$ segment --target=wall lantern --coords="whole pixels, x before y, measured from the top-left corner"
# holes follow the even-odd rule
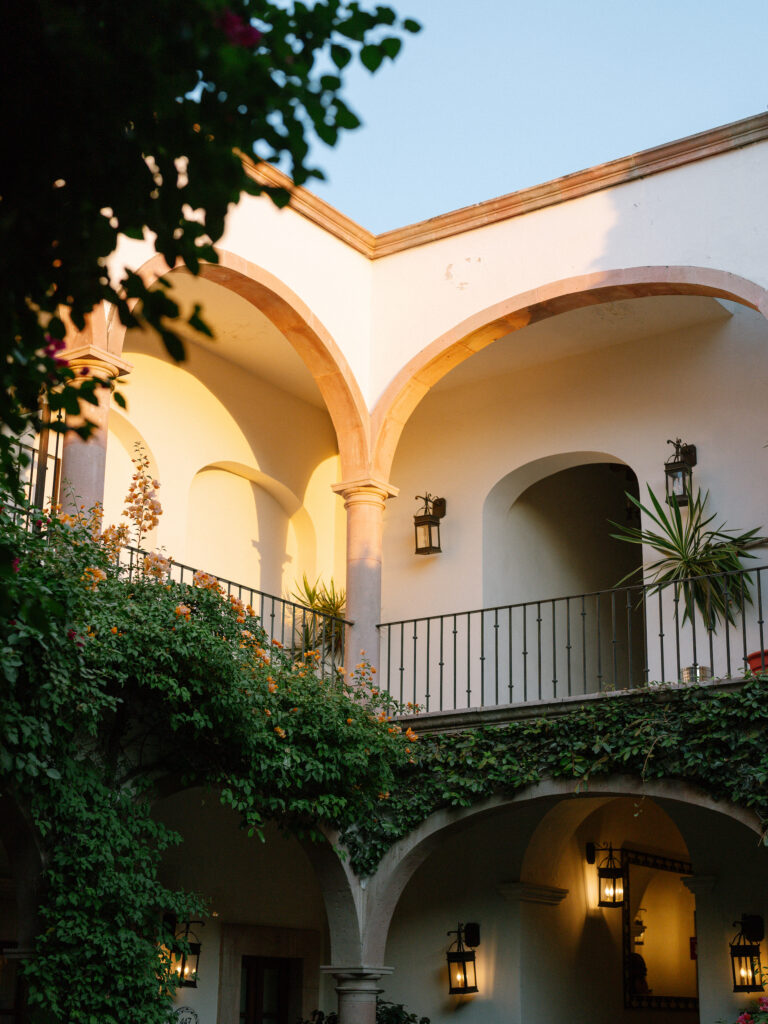
[[[449,981],[449,994],[457,994],[473,993],[478,991],[474,948],[466,949],[465,945],[473,948],[480,944],[479,924],[475,923],[459,924],[456,931],[450,931],[447,935],[456,935],[456,939],[447,952],[447,958]]]
[[[761,916],[744,914],[740,921],[733,922],[740,930],[730,944],[730,952],[734,992],[754,992],[763,991],[761,962],[760,957],[760,943],[764,937],[764,922]]]
[[[683,443],[679,437],[678,439],[666,442],[674,446],[674,452],[665,462],[665,468],[667,503],[671,505],[674,500],[679,507],[688,506],[688,497],[692,490],[692,469],[697,463],[697,454],[695,445]]]
[[[424,555],[441,552],[440,533],[440,520],[446,515],[446,499],[434,497],[428,492],[423,496],[416,496],[418,500],[423,502],[423,509],[414,516],[415,536],[415,553]]]
[[[177,982],[180,987],[197,987],[199,961],[201,949],[201,944],[196,935],[191,930],[192,925],[204,926],[204,921],[189,921],[179,925],[173,915],[167,915],[165,919],[166,927],[181,945],[182,949],[172,954],[171,969],[177,976]]]
[[[597,868],[598,882],[598,906],[616,908],[622,907],[624,903],[624,873],[623,868],[613,851],[612,844],[602,845],[586,843],[586,858],[588,864],[595,864],[598,850],[607,854]]]

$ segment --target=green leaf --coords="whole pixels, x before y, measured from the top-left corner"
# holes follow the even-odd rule
[[[378,47],[371,45],[364,45],[360,51],[360,59],[363,65],[372,73],[376,71],[381,65],[384,55],[382,50]]]
[[[402,40],[396,37],[386,37],[381,41],[380,45],[386,56],[390,59],[394,60],[399,53],[402,47]]]
[[[332,61],[340,70],[346,67],[352,57],[351,51],[347,48],[338,44],[333,44],[330,51]]]

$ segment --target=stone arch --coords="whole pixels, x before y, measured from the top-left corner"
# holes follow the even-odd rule
[[[446,838],[465,830],[483,819],[495,816],[515,805],[555,799],[577,800],[581,797],[645,797],[707,810],[731,818],[760,837],[762,831],[757,815],[753,812],[724,801],[717,801],[695,785],[675,780],[643,781],[634,777],[617,775],[592,780],[579,794],[572,779],[548,779],[510,795],[494,796],[471,807],[437,811],[387,852],[366,889],[366,907],[363,956],[366,963],[382,963],[392,916],[406,886],[416,871],[428,857],[440,847]]]
[[[469,317],[427,345],[398,372],[379,399],[370,417],[374,474],[387,480],[402,431],[412,413],[434,384],[470,356],[512,332],[547,318],[576,309],[607,302],[661,295],[700,295],[731,300],[756,310],[768,319],[768,291],[751,281],[725,271],[709,268],[681,266],[664,266],[615,269],[559,280],[508,298]]]
[[[626,462],[612,453],[591,450],[557,452],[537,458],[515,467],[500,477],[485,497],[482,510],[483,528],[483,597],[486,607],[508,602],[499,598],[498,585],[494,586],[494,579],[509,573],[510,567],[504,562],[506,517],[517,501],[533,486],[566,470],[575,470],[579,467],[607,464],[633,470]],[[588,586],[581,589],[585,592],[596,588]],[[640,565],[639,557],[633,560],[636,565]],[[623,575],[623,570],[616,577]]]
[[[363,919],[363,890],[359,879],[355,876],[347,857],[341,856],[338,833],[331,829],[321,829],[325,838],[311,837],[305,833],[294,837],[311,864],[321,893],[328,923],[331,959],[334,964],[359,964],[364,962],[361,958]],[[201,780],[182,781],[177,774],[168,774],[153,781],[150,791],[153,807],[156,813],[164,800],[204,789]],[[2,815],[8,799],[0,799],[0,841],[6,842],[5,820]],[[220,787],[214,786],[210,789],[219,799]],[[279,821],[275,818],[266,820]]]
[[[255,264],[227,251],[219,250],[219,264],[201,264],[200,276],[234,292],[258,308],[284,336],[302,359],[316,382],[336,431],[344,478],[352,479],[366,475],[370,448],[369,414],[360,388],[345,357],[327,329],[299,297],[279,279]],[[137,273],[148,287],[171,270],[159,253],[145,263]],[[109,327],[109,350],[118,356],[122,351],[127,328],[114,316]]]

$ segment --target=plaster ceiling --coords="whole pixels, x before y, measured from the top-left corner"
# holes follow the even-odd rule
[[[605,303],[563,313],[511,333],[488,346],[458,366],[435,385],[433,390],[447,390],[566,358],[585,352],[638,341],[644,338],[681,332],[692,327],[723,321],[732,315],[727,304],[711,297],[695,296],[657,296]]]
[[[176,270],[164,278],[172,284],[167,295],[179,304],[182,315],[189,316],[196,302],[202,306],[202,315],[214,332],[214,338],[210,339],[188,328],[181,332],[193,358],[196,349],[203,348],[274,386],[293,395],[314,406],[325,408],[320,392],[304,362],[284,336],[260,310],[245,299],[223,286],[200,277],[194,277],[185,270]],[[130,331],[126,339],[126,350],[139,349],[146,351],[146,332]]]

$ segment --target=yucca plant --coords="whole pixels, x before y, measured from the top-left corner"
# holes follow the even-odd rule
[[[712,526],[715,516],[704,514],[710,492],[688,492],[687,515],[683,514],[674,498],[667,511],[648,485],[651,509],[628,492],[625,496],[656,526],[648,528],[632,527],[610,521],[620,532],[610,535],[615,539],[652,548],[660,557],[637,568],[619,581],[619,587],[637,574],[650,573],[656,591],[667,585],[672,585],[682,598],[684,609],[683,622],[692,618],[694,609],[698,609],[708,630],[714,632],[722,620],[734,625],[736,618],[752,600],[750,592],[751,577],[741,574],[745,568],[742,559],[755,557],[750,550],[768,543],[768,538],[760,535],[758,528],[739,533],[724,529],[725,525]]]
[[[293,649],[295,657],[302,657],[306,651],[316,650],[333,664],[341,663],[343,655],[344,628],[340,621],[344,618],[346,603],[346,591],[342,588],[337,588],[332,577],[327,585],[318,579],[312,584],[304,573],[301,582],[296,581],[296,588],[291,596],[294,601],[318,614],[305,616],[296,626]]]

